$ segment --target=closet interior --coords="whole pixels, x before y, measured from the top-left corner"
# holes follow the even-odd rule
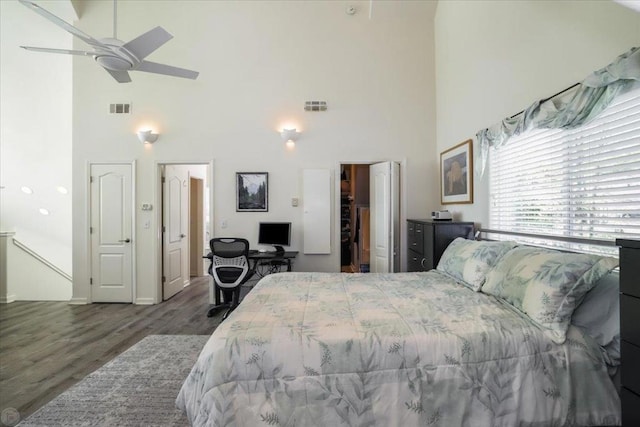
[[[370,247],[369,230],[369,164],[341,164],[341,272],[369,272]]]

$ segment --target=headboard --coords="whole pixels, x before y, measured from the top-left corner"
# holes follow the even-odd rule
[[[515,240],[521,241],[524,244],[535,246],[541,246],[566,251],[605,254],[611,256],[618,257],[617,246],[615,240],[608,240],[588,239],[562,236],[538,234],[510,231],[497,230],[484,228],[478,228],[476,235],[479,240],[496,240],[489,237],[492,235],[498,235],[513,236]]]

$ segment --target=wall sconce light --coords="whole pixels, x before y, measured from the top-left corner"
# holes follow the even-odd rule
[[[154,143],[158,138],[160,134],[152,133],[152,130],[142,130],[137,132],[137,135],[141,143],[148,144]]]
[[[298,132],[296,128],[291,128],[293,129],[283,129],[280,134],[283,140],[286,143],[287,147],[292,148],[295,146],[295,142],[298,138],[300,136],[300,132]]]

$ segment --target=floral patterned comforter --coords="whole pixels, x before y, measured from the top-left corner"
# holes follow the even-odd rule
[[[260,281],[228,319],[223,322],[212,335],[179,393],[177,403],[195,426],[507,426],[620,425],[620,402],[597,345],[572,326],[563,345],[554,344],[539,328],[514,309],[491,296],[472,291],[436,270],[422,273],[368,274],[312,273],[285,273],[270,275]]]

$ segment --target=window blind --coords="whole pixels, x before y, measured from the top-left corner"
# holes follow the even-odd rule
[[[634,89],[618,97],[594,120],[578,128],[568,130],[556,129],[537,129],[520,134],[498,149],[491,151],[489,157],[489,174],[490,200],[489,221],[491,229],[582,239],[612,241],[619,237],[640,239],[640,88],[637,84]],[[616,254],[617,248],[603,249],[591,248],[589,244],[549,243],[544,245],[559,246],[586,252],[602,252]]]

